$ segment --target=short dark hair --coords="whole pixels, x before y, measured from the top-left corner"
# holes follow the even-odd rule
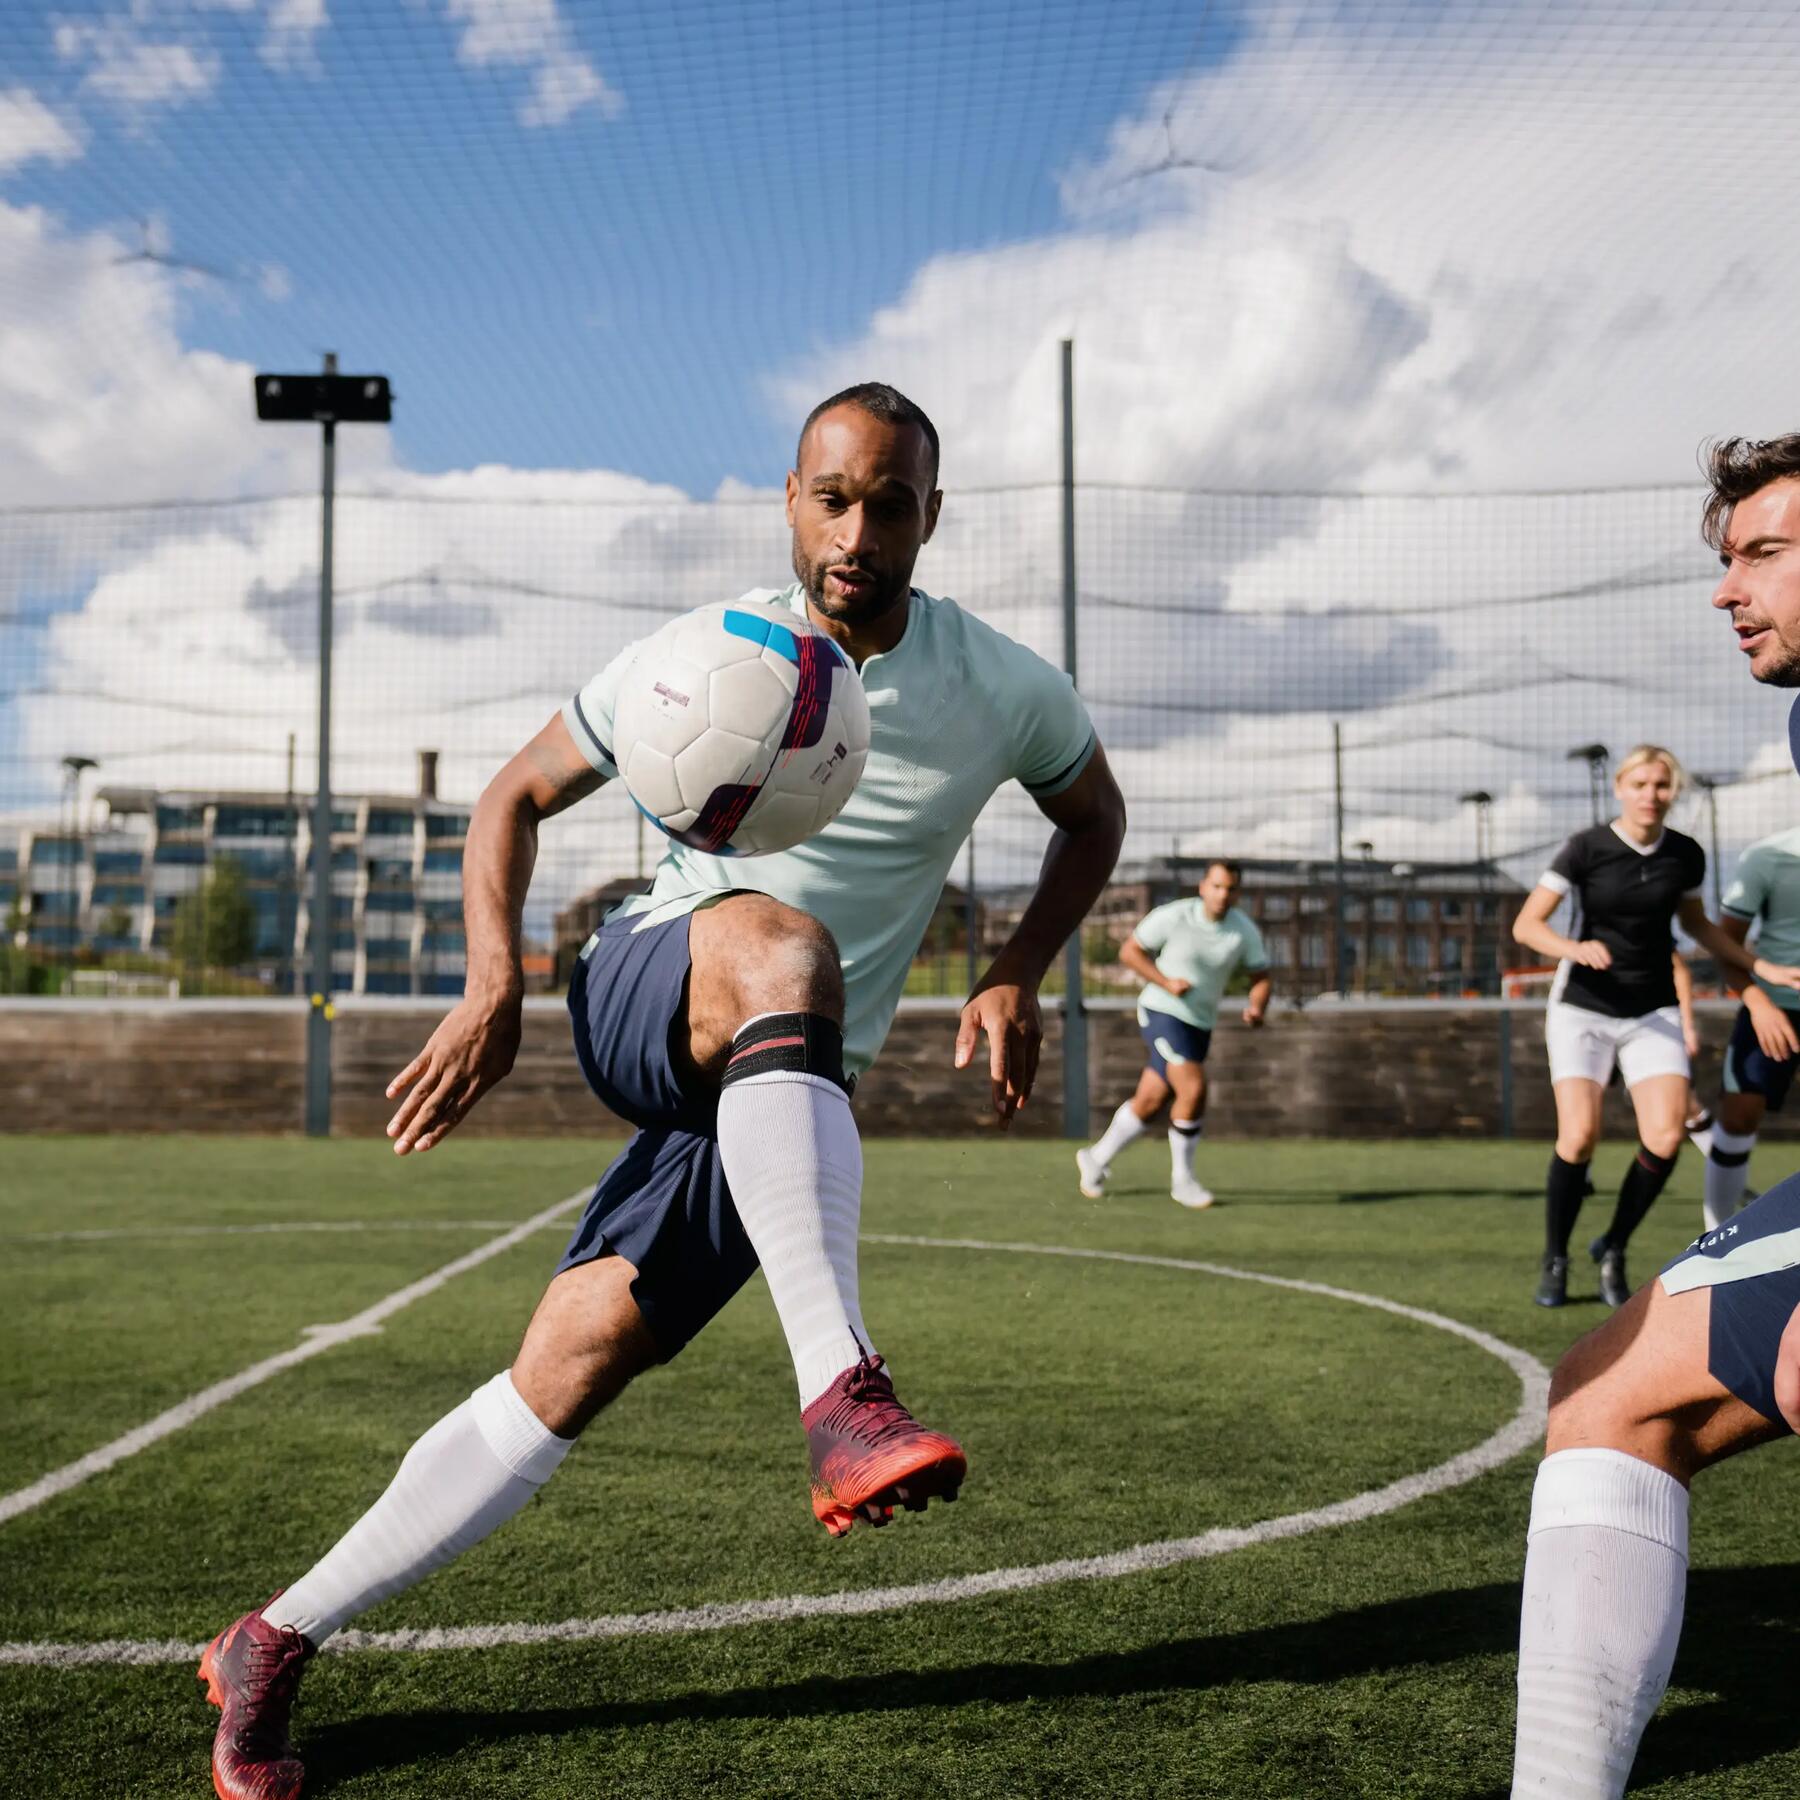
[[[1224,870],[1231,879],[1242,884],[1242,866],[1237,860],[1224,857],[1216,857],[1209,860],[1202,872],[1203,878],[1216,868]]]
[[[799,468],[800,450],[811,427],[823,414],[840,406],[851,405],[880,420],[895,425],[911,425],[921,431],[929,446],[932,484],[935,489],[940,463],[939,433],[922,408],[891,385],[879,382],[865,382],[843,389],[817,404],[805,419],[796,445],[795,467]]]
[[[1736,437],[1713,441],[1702,447],[1701,460],[1711,491],[1703,513],[1702,534],[1705,542],[1715,550],[1722,549],[1731,508],[1776,480],[1800,476],[1800,432],[1765,440]]]

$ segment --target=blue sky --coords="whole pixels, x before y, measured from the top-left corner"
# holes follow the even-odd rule
[[[181,99],[133,100],[66,31],[70,20],[104,21],[106,10],[11,12],[4,62],[44,103],[78,114],[89,137],[78,161],[26,163],[0,185],[12,202],[41,204],[77,230],[104,226],[230,276],[186,285],[179,328],[184,342],[262,366],[308,366],[329,345],[352,367],[388,371],[399,395],[394,447],[409,468],[611,466],[706,494],[725,476],[764,484],[784,469],[792,427],[765,386],[770,374],[857,332],[929,258],[1038,237],[1059,223],[1058,173],[1103,148],[1108,128],[1161,81],[1227,54],[1236,30],[1225,18],[1166,0],[860,6],[615,4],[565,8],[562,41],[612,91],[556,123],[522,123],[530,67],[457,60],[467,23],[433,6],[331,0],[329,23],[310,36],[311,65],[269,67],[257,14],[146,7],[138,38],[216,59],[206,90]]]

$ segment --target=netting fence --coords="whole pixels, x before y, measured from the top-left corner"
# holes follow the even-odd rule
[[[1728,869],[1748,843],[1791,822],[1783,697],[1754,687],[1709,596],[1715,575],[1693,486],[1467,496],[1228,493],[1085,484],[1076,492],[1079,682],[1130,804],[1130,830],[1117,879],[1090,926],[1089,967],[1100,990],[1116,977],[1116,944],[1147,905],[1191,884],[1208,855],[1247,860],[1246,902],[1265,926],[1281,982],[1295,992],[1492,993],[1513,962],[1509,914],[1560,839],[1601,814],[1609,767],[1638,740],[1667,743],[1694,774],[1674,816]],[[11,991],[287,991],[296,988],[316,743],[318,495],[0,513],[0,978]],[[599,476],[510,477],[510,495],[466,476],[423,477],[338,495],[334,656],[334,943],[338,985],[370,992],[455,992],[461,987],[460,831],[485,780],[619,647],[682,609],[789,580],[789,538],[776,492],[694,501]],[[914,579],[1060,662],[1062,490],[1050,483],[952,492]],[[918,992],[956,992],[1018,913],[1049,829],[1021,790],[998,793],[960,853],[915,975]],[[526,927],[543,984],[606,895],[647,874],[659,850],[621,794],[605,792],[547,825]]]

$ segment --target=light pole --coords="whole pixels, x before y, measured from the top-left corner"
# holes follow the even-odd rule
[[[1591,823],[1595,825],[1602,823],[1606,804],[1608,754],[1605,744],[1591,743],[1573,748],[1567,753],[1566,760],[1586,762],[1588,768],[1591,818]]]
[[[1483,938],[1482,927],[1486,922],[1480,915],[1486,905],[1492,868],[1491,793],[1485,790],[1472,790],[1459,796],[1461,803],[1472,805],[1475,810],[1476,884],[1477,889],[1476,914],[1467,938],[1470,961],[1470,974],[1475,976],[1482,961]],[[1497,968],[1497,953],[1494,959]]]
[[[391,391],[387,376],[338,374],[336,354],[326,352],[322,375],[257,374],[253,381],[259,421],[317,423],[322,427],[321,530],[318,648],[319,671],[317,777],[312,846],[312,895],[309,930],[313,987],[308,1018],[305,1123],[309,1136],[330,1134],[330,1042],[333,929],[330,886],[331,842],[330,725],[335,469],[335,432],[338,422],[387,423],[391,420]]]
[[[68,960],[72,969],[76,961],[80,935],[78,924],[78,851],[81,843],[80,820],[80,786],[82,774],[99,766],[96,760],[82,755],[70,754],[61,758],[64,777],[64,796],[67,821],[63,837],[65,855],[63,884],[67,925],[71,935],[68,950]]]

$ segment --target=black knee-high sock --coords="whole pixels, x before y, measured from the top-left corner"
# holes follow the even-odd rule
[[[1606,1234],[1609,1244],[1616,1249],[1623,1249],[1634,1231],[1646,1215],[1665,1185],[1675,1165],[1676,1156],[1663,1157],[1656,1155],[1640,1143],[1622,1184],[1612,1221]]]
[[[1568,1162],[1553,1152],[1546,1178],[1546,1255],[1567,1255],[1568,1244],[1587,1191],[1588,1162]]]

